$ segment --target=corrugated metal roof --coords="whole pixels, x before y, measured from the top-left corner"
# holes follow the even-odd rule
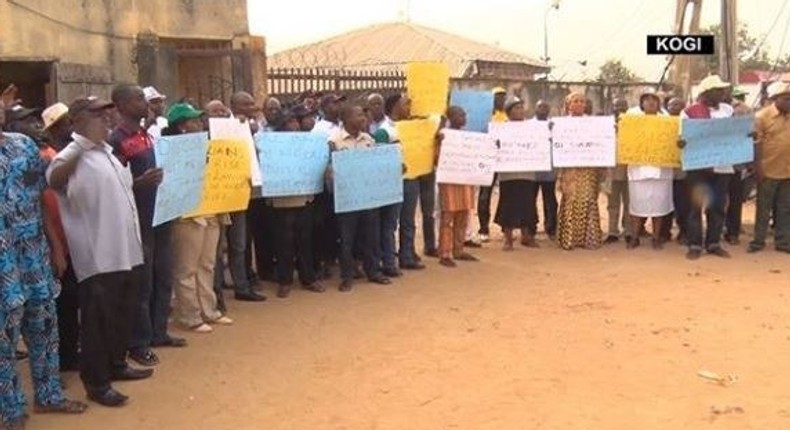
[[[409,23],[388,23],[374,25],[350,32],[328,39],[277,53],[268,58],[268,67],[318,68],[377,70],[401,69],[405,63],[416,61],[439,61],[449,65],[452,78],[473,75],[475,62],[480,61],[519,64],[535,68],[545,68],[545,64],[540,61],[455,35],[434,29]]]

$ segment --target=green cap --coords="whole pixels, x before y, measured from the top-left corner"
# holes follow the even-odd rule
[[[748,95],[748,92],[741,87],[737,86],[733,88],[731,93],[733,97],[736,97]]]
[[[389,134],[385,129],[381,128],[379,128],[375,133],[374,131],[373,137],[376,143],[390,143],[390,138]]]
[[[175,124],[182,121],[199,118],[203,115],[203,111],[198,110],[188,103],[178,103],[171,106],[167,113],[167,119],[169,124]]]

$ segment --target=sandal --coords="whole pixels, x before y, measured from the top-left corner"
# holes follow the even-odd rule
[[[84,403],[78,401],[64,400],[60,403],[51,405],[41,405],[37,404],[33,407],[35,412],[41,414],[46,414],[53,413],[74,415],[83,413],[87,410],[88,406]]]
[[[151,367],[155,366],[159,364],[159,359],[154,352],[149,349],[143,351],[139,351],[129,352],[128,357],[131,360],[145,367]]]
[[[458,256],[454,258],[457,260],[462,261],[475,262],[480,260],[476,257],[468,253],[463,253]]]
[[[455,262],[452,259],[448,258],[441,258],[439,262],[439,264],[446,267],[453,268],[457,266]]]

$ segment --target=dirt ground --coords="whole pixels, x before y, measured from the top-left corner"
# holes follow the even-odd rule
[[[790,256],[772,251],[747,256],[744,246],[733,250],[732,261],[706,256],[695,262],[685,261],[683,249],[673,243],[660,253],[645,246],[629,253],[622,243],[597,251],[563,252],[541,236],[542,249],[503,253],[498,240],[477,252],[482,262],[464,264],[452,271],[429,261],[429,270],[409,274],[387,288],[358,282],[352,294],[337,293],[335,280],[325,295],[297,291],[287,300],[272,298],[265,304],[230,303],[234,327],[220,327],[211,335],[186,334],[191,344],[187,350],[161,350],[162,363],[151,381],[117,384],[117,388],[133,398],[125,408],[115,410],[94,406],[82,417],[32,416],[29,430],[268,429],[386,430],[489,429],[790,429],[790,276]],[[702,370],[737,379],[726,387],[697,375]],[[85,398],[76,374],[66,377],[70,396]],[[750,205],[744,212],[749,219],[754,211]]]

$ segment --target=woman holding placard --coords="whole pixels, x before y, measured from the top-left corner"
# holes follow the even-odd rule
[[[537,248],[537,243],[534,238],[537,221],[536,206],[530,203],[535,201],[537,194],[536,174],[532,172],[501,172],[499,176],[500,195],[494,222],[502,228],[505,240],[504,251],[512,251],[515,240],[514,235],[514,230],[519,229],[521,233],[521,244],[526,247]],[[515,97],[507,101],[506,112],[508,116],[508,121],[525,121],[526,117],[523,101]]]
[[[664,241],[661,236],[663,217],[673,212],[673,169],[664,167],[640,165],[628,165],[629,204],[632,232],[639,232],[646,218],[652,218],[652,245],[654,249],[662,249]],[[628,111],[628,115],[664,115],[660,111],[661,103],[659,98],[653,91],[647,91],[640,96],[640,105]],[[628,240],[627,249],[633,249],[640,245],[639,235],[635,234]],[[655,142],[643,142],[644,145],[651,145]]]
[[[603,177],[603,170],[598,168],[566,168],[559,171],[557,180],[562,194],[558,219],[558,230],[557,234],[558,242],[562,249],[569,250],[578,247],[589,249],[598,249],[602,243],[602,233],[598,203],[599,187]],[[586,100],[583,94],[574,91],[565,98],[565,114],[574,117],[584,116]]]

